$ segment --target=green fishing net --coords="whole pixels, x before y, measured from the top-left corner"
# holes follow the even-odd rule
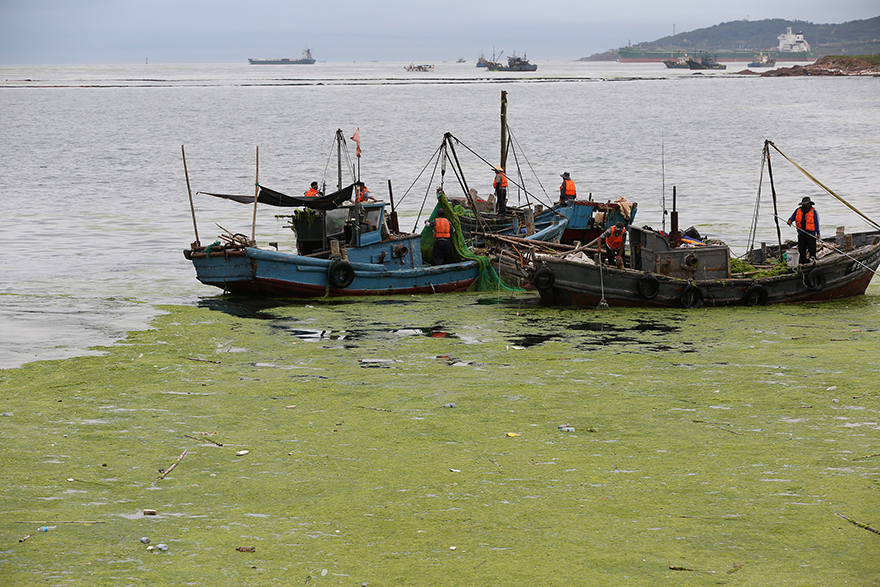
[[[456,257],[462,261],[476,261],[479,265],[479,274],[474,283],[470,286],[469,291],[521,291],[521,288],[509,286],[502,281],[488,257],[477,255],[470,251],[465,243],[458,215],[442,191],[438,190],[438,202],[429,218],[432,222],[437,216],[437,211],[442,207],[454,229],[451,236],[452,244]],[[421,237],[420,241],[423,259],[433,263],[434,232],[430,225],[426,225],[421,232]]]

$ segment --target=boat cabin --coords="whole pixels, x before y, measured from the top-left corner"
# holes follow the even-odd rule
[[[629,235],[631,259],[631,268],[680,279],[700,280],[725,279],[730,277],[730,251],[727,245],[705,245],[673,247],[667,237],[657,231],[631,226],[628,231]]]

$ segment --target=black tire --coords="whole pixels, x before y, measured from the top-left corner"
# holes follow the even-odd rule
[[[350,286],[354,279],[355,275],[351,264],[346,261],[339,259],[331,264],[328,270],[328,282],[332,287],[343,288]]]
[[[691,284],[686,287],[682,292],[680,300],[684,307],[690,309],[696,309],[702,307],[703,303],[703,294],[697,287]]]
[[[658,295],[660,287],[660,283],[656,276],[650,274],[646,274],[639,279],[637,286],[639,294],[646,299],[653,299]]]
[[[745,306],[762,306],[766,305],[768,298],[768,292],[761,284],[752,284],[746,291],[742,299],[742,304]]]
[[[537,270],[532,279],[533,285],[540,291],[546,291],[551,289],[555,282],[555,274],[548,268],[544,267]]]
[[[827,282],[827,278],[822,270],[814,267],[805,278],[805,285],[810,289],[817,292],[822,290],[825,286]]]

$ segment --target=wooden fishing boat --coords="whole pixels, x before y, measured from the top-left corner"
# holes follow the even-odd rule
[[[297,235],[297,252],[285,252],[257,246],[244,235],[233,235],[207,246],[193,245],[183,253],[194,264],[198,281],[237,295],[265,295],[301,298],[327,296],[439,293],[467,290],[479,275],[478,262],[471,260],[435,266],[422,261],[421,235],[395,232],[388,228],[385,202],[342,205],[351,195],[354,184],[339,192],[320,198],[298,198],[287,196],[260,186],[260,194],[268,204],[270,199],[303,209],[292,217],[292,227]],[[247,197],[220,196],[247,203]]]
[[[392,197],[390,214],[386,214],[386,205],[383,201],[353,202],[358,181],[342,188],[342,162],[351,159],[342,155],[346,140],[339,129],[336,136],[339,165],[337,192],[316,197],[290,196],[260,185],[257,180],[255,196],[230,195],[202,192],[209,195],[254,206],[254,223],[250,238],[243,234],[223,233],[218,240],[206,247],[200,244],[191,192],[190,197],[196,241],[183,254],[193,263],[198,281],[230,293],[242,295],[264,295],[303,298],[327,296],[440,293],[466,290],[479,279],[475,287],[490,286],[497,277],[488,260],[472,254],[457,242],[462,237],[452,234],[457,262],[438,265],[429,264],[433,248],[433,229],[426,228],[421,234],[399,232]],[[275,243],[260,248],[254,240],[257,204],[298,209],[289,217],[296,236],[296,251],[280,251]],[[438,199],[454,228],[459,224],[445,196],[438,190]]]
[[[775,246],[751,249],[746,258],[757,263],[755,267],[734,263],[727,245],[684,236],[678,229],[678,219],[673,196],[672,231],[667,234],[648,228],[631,227],[627,230],[630,250],[625,267],[609,265],[599,261],[598,250],[579,247],[559,252],[542,253],[525,251],[521,268],[538,291],[543,304],[587,307],[620,306],[697,308],[703,306],[760,306],[770,304],[812,302],[841,299],[864,294],[880,263],[880,226],[860,213],[877,230],[847,234],[842,226],[834,238],[820,240],[817,258],[803,264],[785,262],[786,256],[797,257],[797,244],[789,242]],[[851,206],[798,166],[808,177],[853,210]],[[769,171],[769,146],[779,151],[771,141],[765,141],[765,159]]]
[[[814,262],[780,270],[775,265],[764,277],[757,273],[733,274],[730,265],[730,251],[726,245],[711,245],[689,248],[673,247],[667,237],[654,231],[632,227],[629,230],[631,242],[630,267],[621,269],[611,265],[598,264],[588,256],[537,255],[529,279],[539,292],[543,304],[589,307],[601,306],[674,307],[697,308],[703,306],[759,305],[834,300],[863,294],[880,264],[880,231],[850,234],[852,249],[846,249],[831,240],[823,241],[835,248]]]

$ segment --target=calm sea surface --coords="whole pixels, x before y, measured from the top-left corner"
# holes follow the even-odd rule
[[[189,304],[220,292],[199,284],[181,252],[194,238],[180,147],[185,144],[192,191],[253,194],[257,146],[260,183],[289,194],[302,193],[314,179],[335,183],[335,161],[328,162],[337,128],[348,137],[359,127],[362,143],[361,175],[374,194],[387,199],[389,179],[406,228],[413,228],[425,197],[440,185],[439,170],[429,184],[431,168],[416,181],[448,131],[459,139],[466,180],[481,193],[489,193],[493,174],[467,148],[494,163],[498,161],[500,93],[508,91],[509,119],[526,188],[546,203],[555,195],[561,172],[570,171],[581,195],[604,200],[624,196],[639,203],[638,223],[661,226],[661,201],[677,186],[681,223],[728,242],[738,254],[744,252],[759,186],[763,140],[768,139],[813,175],[873,219],[880,220],[880,78],[761,78],[734,75],[743,64],[730,64],[728,71],[696,75],[651,64],[540,62],[535,74],[488,73],[469,64],[437,63],[433,73],[407,73],[403,63],[318,63],[314,66],[170,65],[0,67],[0,211],[4,240],[0,281],[0,369],[31,361],[72,356],[146,326],[161,304]],[[867,225],[777,156],[773,164],[781,215],[787,216],[805,194],[816,200],[825,233],[840,225],[858,231]],[[196,194],[199,235],[203,243],[214,241],[221,225],[234,232],[250,233],[251,208]],[[257,240],[292,244],[292,236],[269,208],[262,208],[257,221]],[[775,241],[769,190],[765,180],[758,240]],[[455,193],[457,183],[447,171],[446,193]]]

